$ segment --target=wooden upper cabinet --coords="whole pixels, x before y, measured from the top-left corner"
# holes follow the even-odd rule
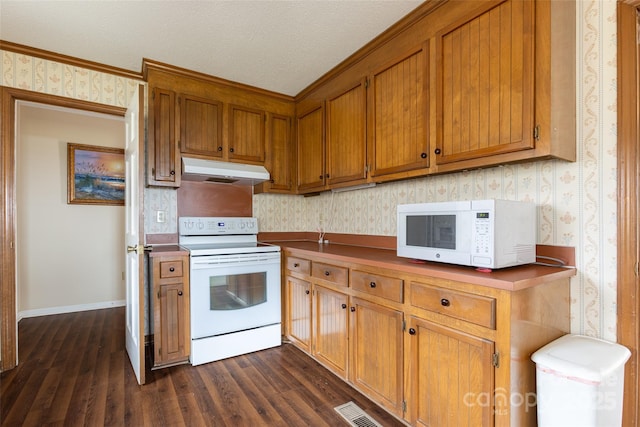
[[[264,164],[265,160],[265,129],[266,115],[265,111],[236,105],[229,105],[229,133],[228,156],[229,160],[234,160]]]
[[[456,23],[444,29],[436,38],[437,60],[437,123],[438,135],[434,159],[438,165],[458,161],[485,157],[508,152],[531,149],[535,147],[534,132],[534,94],[535,72],[534,55],[535,1],[508,0],[496,5],[470,20]]]
[[[325,183],[325,162],[324,139],[324,104],[321,104],[297,116],[297,142],[298,146],[297,153],[298,154],[297,169],[298,178],[297,187],[300,192],[305,192],[324,189]]]
[[[331,97],[326,100],[327,117],[326,132],[326,156],[327,160],[326,177],[327,186],[344,182],[355,184],[366,179],[366,80],[364,79]]]
[[[222,127],[222,111],[223,107],[222,103],[217,101],[183,94],[178,97],[178,103],[180,111],[180,122],[181,134],[180,145],[182,154],[193,154],[211,157],[222,157],[223,153]]]
[[[149,139],[149,168],[147,178],[148,185],[176,187],[180,186],[180,153],[177,144],[177,135],[175,102],[176,96],[174,91],[154,87],[152,91],[152,115]]]
[[[392,60],[375,70],[371,75],[370,100],[370,157],[371,175],[374,177],[427,168],[429,164],[428,115],[428,44],[422,44]]]
[[[293,169],[294,149],[291,134],[291,117],[268,113],[267,118],[267,144],[266,167],[270,172],[271,178],[270,182],[266,183],[266,190],[270,192],[280,192],[289,193],[293,191]]]

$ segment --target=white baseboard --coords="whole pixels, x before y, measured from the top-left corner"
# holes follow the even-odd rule
[[[30,310],[26,310],[18,312],[17,320],[19,321],[24,318],[36,317],[41,316],[76,312],[93,310],[117,307],[125,306],[126,302],[125,300],[118,300],[116,301],[109,301],[96,303],[75,305],[71,306],[63,306],[46,308]]]

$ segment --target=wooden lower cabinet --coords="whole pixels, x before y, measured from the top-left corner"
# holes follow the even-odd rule
[[[153,334],[154,338],[153,363],[153,369],[188,362],[190,353],[189,272],[189,262],[188,253],[184,255],[170,255],[150,256],[151,270],[151,296],[153,311]]]
[[[311,319],[312,308],[311,283],[307,281],[288,276],[286,278],[286,300],[285,329],[289,340],[304,351],[309,353],[311,350]]]
[[[480,338],[414,317],[410,317],[408,323],[409,356],[408,383],[411,398],[407,405],[408,417],[412,425],[421,426],[456,426],[460,425],[479,426],[493,426],[493,401],[494,367],[491,362],[494,351],[494,342]]]
[[[371,255],[376,260],[365,263],[354,257],[353,262],[345,261],[340,248],[338,260],[324,253],[286,248],[284,261],[287,293],[285,333],[293,343],[396,417],[413,426],[473,426],[524,427],[536,425],[536,407],[528,399],[535,394],[535,366],[530,357],[533,352],[570,331],[569,301],[570,273],[549,272],[549,276],[537,276],[518,282],[515,290],[451,280],[413,273],[393,268],[394,257],[385,268],[378,266],[380,254]],[[506,281],[500,284],[507,288],[511,282]],[[509,271],[516,277],[516,269]]]
[[[348,334],[348,297],[343,293],[329,289],[319,285],[314,285],[313,292],[313,348],[312,353],[318,361],[322,363],[343,379],[347,378],[349,337]]]
[[[350,381],[358,388],[389,411],[399,417],[403,417],[403,312],[356,297],[351,298],[351,326],[350,331],[352,358],[352,364],[350,370]]]

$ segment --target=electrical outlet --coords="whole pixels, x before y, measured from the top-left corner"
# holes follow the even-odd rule
[[[158,210],[157,212],[156,210],[156,222],[160,223],[164,223],[166,220],[166,212],[162,210]]]

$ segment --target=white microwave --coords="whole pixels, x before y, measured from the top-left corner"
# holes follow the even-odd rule
[[[428,203],[397,205],[397,255],[401,257],[494,269],[532,263],[536,261],[536,209],[534,203],[491,199],[493,200],[480,200]]]

